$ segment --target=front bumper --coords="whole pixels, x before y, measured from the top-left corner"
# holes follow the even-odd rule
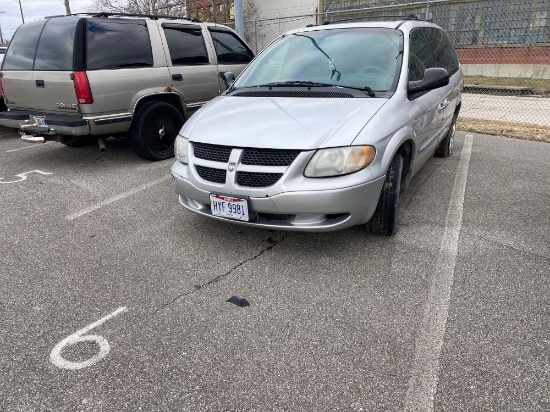
[[[59,135],[80,136],[84,136],[90,134],[90,129],[88,121],[83,119],[79,116],[74,116],[44,113],[31,112],[22,110],[9,110],[0,112],[0,125],[21,130],[30,135],[35,135],[44,136],[46,140],[52,140],[53,136]],[[33,117],[44,117],[44,124],[37,124]]]
[[[231,193],[232,196],[247,196],[249,200],[249,208],[251,212],[251,221],[245,222],[212,215],[209,196],[211,191],[201,188],[189,180],[187,170],[188,166],[176,161],[171,168],[174,190],[179,196],[179,203],[189,211],[218,220],[262,228],[294,231],[315,232],[334,231],[366,223],[374,214],[384,180],[384,176],[370,181],[343,188],[336,187],[329,190],[309,190],[284,192],[260,197],[255,197],[248,192],[238,193]]]

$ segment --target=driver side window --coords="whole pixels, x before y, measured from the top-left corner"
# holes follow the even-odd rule
[[[423,79],[425,69],[436,67],[435,65],[429,48],[420,29],[416,29],[411,32],[410,39],[409,64],[409,81],[415,81]]]

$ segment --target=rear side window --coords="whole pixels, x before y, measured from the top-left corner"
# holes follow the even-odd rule
[[[33,68],[35,54],[40,34],[46,22],[45,20],[25,24],[19,27],[14,35],[7,53],[4,60],[2,70],[32,70]]]
[[[186,65],[209,64],[209,60],[207,50],[201,30],[166,27],[164,29],[171,59],[173,65]]]
[[[86,67],[88,70],[111,69],[129,68],[138,67],[153,67],[153,59],[151,46],[148,29],[144,20],[105,19],[89,19],[87,22],[86,39],[87,47],[87,62]]]
[[[424,76],[424,72],[426,69],[435,67],[435,65],[431,53],[421,30],[416,29],[411,32],[410,39],[409,62],[409,81],[414,81],[421,80]]]
[[[451,77],[459,68],[459,62],[453,45],[445,32],[439,29],[430,27],[424,27],[422,29],[433,55],[437,67],[442,67],[446,69]]]
[[[238,64],[249,63],[254,57],[252,53],[242,42],[239,38],[232,33],[225,31],[210,30],[213,40],[217,56],[218,64]]]
[[[36,54],[34,66],[34,70],[65,70],[69,71],[73,69],[73,52],[76,27],[78,19],[68,18],[56,18],[48,20],[40,37]]]

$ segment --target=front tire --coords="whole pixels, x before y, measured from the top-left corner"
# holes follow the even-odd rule
[[[392,235],[396,233],[398,228],[398,214],[403,164],[403,158],[401,154],[397,153],[392,160],[388,169],[384,183],[382,188],[377,207],[373,216],[370,221],[366,224],[367,231],[372,234],[383,235]]]
[[[167,102],[159,101],[145,103],[138,111],[132,124],[129,134],[130,142],[135,153],[140,157],[150,160],[162,160],[170,158],[174,156],[174,143],[177,135],[184,122],[182,114],[173,106]]]

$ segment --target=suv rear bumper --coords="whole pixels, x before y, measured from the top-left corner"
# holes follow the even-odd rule
[[[12,128],[16,128],[33,134],[44,135],[62,135],[81,136],[90,134],[90,129],[88,121],[76,116],[57,114],[32,112],[21,110],[0,111],[0,125]],[[40,125],[35,122],[34,117],[44,117],[45,125]]]

